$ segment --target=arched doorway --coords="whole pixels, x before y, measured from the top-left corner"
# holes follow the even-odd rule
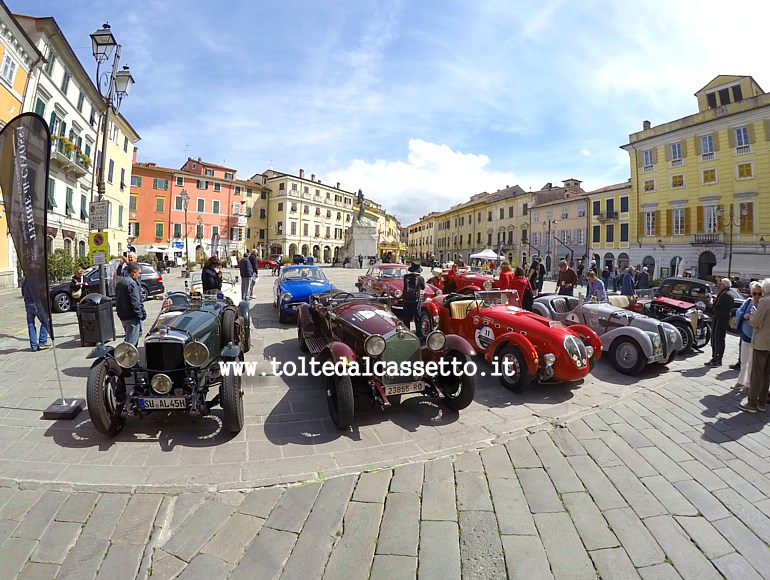
[[[333,251],[333,262],[335,263],[339,261],[339,247],[335,247]]]
[[[313,249],[313,256],[315,260],[320,261],[320,246],[314,244]]]
[[[302,246],[302,250],[301,252],[303,256],[307,256],[310,255],[310,249],[308,244],[303,244]]]
[[[615,266],[615,262],[614,261],[615,259],[613,254],[611,253],[606,253],[604,257],[604,267],[606,267],[612,272]]]
[[[81,258],[86,256],[86,242],[82,240],[78,242],[78,254]]]
[[[716,264],[716,258],[713,253],[709,251],[704,251],[706,252],[701,253],[698,260],[698,278],[704,279],[708,276],[712,276],[713,269]]]
[[[620,253],[618,257],[618,268],[621,272],[627,269],[630,264],[630,260],[628,254],[624,253]]]
[[[323,262],[326,263],[330,263],[331,261],[331,249],[329,246],[325,246],[323,250]]]
[[[298,253],[298,249],[297,244],[293,243],[289,245],[289,256],[287,257],[291,258]]]
[[[670,263],[670,268],[669,275],[672,276],[677,277],[682,275],[681,268],[682,258],[679,256],[675,256]]]
[[[65,252],[67,256],[71,256],[72,254],[72,241],[69,237],[64,239],[63,247]]]
[[[275,255],[280,255],[283,253],[283,249],[281,245],[274,244],[270,246],[270,254]]]
[[[655,259],[651,256],[647,255],[649,256],[645,256],[642,263],[643,267],[646,267],[650,278],[656,278],[655,266],[656,264]]]

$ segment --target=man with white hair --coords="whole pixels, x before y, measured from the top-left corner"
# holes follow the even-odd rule
[[[649,289],[649,278],[648,269],[645,265],[637,276],[636,285],[637,289],[642,290]]]
[[[764,411],[770,386],[770,278],[766,278],[761,285],[763,295],[758,304],[756,309],[749,322],[752,328],[752,366],[748,398],[747,402],[741,403],[739,409],[752,413]]]
[[[720,367],[722,364],[722,360],[725,348],[725,340],[729,322],[730,314],[734,306],[734,300],[731,294],[728,292],[732,285],[731,281],[727,278],[723,278],[720,282],[720,290],[713,307],[714,313],[713,317],[712,338],[712,359],[706,363],[707,366]]]

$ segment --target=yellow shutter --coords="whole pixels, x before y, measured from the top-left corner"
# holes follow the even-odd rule
[[[731,127],[727,129],[728,137],[728,142],[729,146],[732,150],[736,145],[736,129]]]
[[[673,144],[665,144],[664,147],[664,151],[666,163],[671,161],[671,148]]]
[[[702,152],[702,147],[701,136],[697,136],[694,138],[695,150],[696,155],[700,155]]]
[[[696,221],[697,219],[696,226],[696,233],[704,233],[704,210],[703,206],[699,205],[697,207]]]
[[[642,236],[646,235],[645,222],[645,215],[643,211],[638,214],[638,218],[637,231],[641,233],[641,237]]]
[[[652,160],[653,164],[657,164],[657,159],[658,161],[657,154],[657,147],[653,147],[651,148]]]
[[[712,140],[714,152],[719,150],[719,136],[717,131],[714,131],[712,135]]]
[[[672,236],[673,232],[673,209],[666,209],[666,217],[667,221],[666,226],[666,236]]]
[[[753,144],[754,143],[755,143],[756,138],[754,126],[754,123],[747,123],[747,128],[749,143]]]
[[[766,141],[770,141],[770,119],[766,119],[763,121],[765,138]]]
[[[686,157],[687,153],[687,149],[686,144],[687,140],[686,139],[682,139],[681,143],[680,141],[681,147],[681,154],[683,158]]]
[[[691,218],[690,216],[691,212],[689,207],[684,208],[684,231],[685,235],[691,235]]]

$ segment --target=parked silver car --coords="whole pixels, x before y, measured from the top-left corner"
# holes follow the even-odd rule
[[[551,319],[559,321],[566,325],[583,324],[594,330],[602,340],[602,350],[608,353],[615,369],[624,374],[633,375],[641,371],[647,364],[657,363],[668,364],[683,347],[682,337],[674,325],[606,303],[585,302],[576,297],[557,295],[541,296],[535,300],[533,308],[535,312]]]

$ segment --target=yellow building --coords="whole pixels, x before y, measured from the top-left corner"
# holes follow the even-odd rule
[[[440,212],[432,212],[425,216],[421,217],[419,221],[407,227],[407,251],[408,257],[423,260],[427,260],[436,257],[435,235],[438,223],[437,218],[441,215]]]
[[[638,228],[631,219],[631,263],[647,262],[649,257],[655,260],[655,277],[687,273],[700,277],[734,275],[750,277],[770,274],[770,262],[765,254],[770,233],[770,94],[764,93],[752,77],[719,75],[697,92],[698,113],[653,127],[645,120],[642,130],[629,136],[629,143],[622,147],[630,155],[632,203],[631,211],[638,221]]]
[[[31,71],[42,63],[42,56],[33,42],[7,8],[5,4],[0,0],[0,73],[0,128],[4,127],[7,123],[22,112]],[[17,283],[16,254],[8,229],[6,212],[0,194],[0,288],[14,287]]]
[[[606,267],[611,273],[616,267],[620,272],[630,265],[638,265],[644,262],[651,274],[654,267],[654,258],[650,259],[645,258],[638,263],[632,264],[629,252],[636,220],[631,204],[632,194],[630,180],[622,183],[608,186],[589,192],[587,196],[589,211],[588,226],[591,259],[595,260],[598,274]]]
[[[268,198],[269,190],[265,185],[264,176],[257,174],[249,180],[242,183],[242,188],[245,194],[246,219],[245,244],[248,250],[255,249],[259,258],[269,258],[268,233],[269,222],[268,217]]]

